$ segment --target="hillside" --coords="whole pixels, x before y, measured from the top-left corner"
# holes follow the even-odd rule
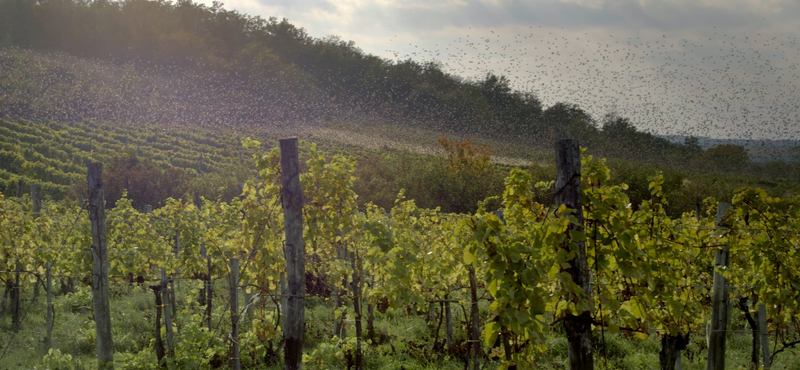
[[[176,179],[171,183],[126,181],[117,192],[137,186],[169,186],[152,202],[161,203],[168,196],[181,197],[196,190],[205,196],[229,198],[238,195],[238,184],[254,177],[239,141],[248,135],[266,142],[289,134],[321,144],[332,152],[353,155],[359,163],[357,187],[361,204],[371,201],[388,208],[401,188],[422,206],[454,211],[472,210],[483,196],[498,195],[509,166],[529,166],[539,180],[550,178],[553,141],[562,138],[578,138],[593,156],[607,158],[619,176],[612,181],[631,184],[635,200],[647,198],[646,178],[655,171],[667,172],[672,214],[693,209],[696,196],[728,198],[733,188],[745,185],[767,187],[775,196],[793,195],[800,176],[797,166],[770,160],[765,151],[746,142],[689,141],[641,132],[631,120],[620,116],[592,117],[578,106],[565,101],[545,108],[534,94],[513,90],[507,78],[491,74],[476,82],[446,73],[436,63],[385,60],[365,53],[354,44],[334,37],[315,38],[285,20],[265,19],[189,2],[170,3],[134,0],[96,3],[21,0],[22,7],[0,1],[0,102],[0,116],[3,120],[3,157],[0,167],[5,194],[16,194],[16,181],[42,182],[53,199],[77,195],[69,187],[80,182],[86,161],[99,160],[123,169],[130,176]],[[493,165],[485,175],[484,188],[459,200],[460,185],[446,184],[447,157],[437,140],[441,137],[491,148]]]
[[[514,90],[508,78],[490,73],[476,82],[446,72],[435,62],[389,60],[365,53],[352,42],[346,42],[334,36],[314,37],[286,20],[264,19],[228,10],[219,5],[209,7],[189,1],[174,3],[132,0],[94,3],[22,0],[18,2],[0,2],[0,67],[0,115],[10,118],[70,122],[87,120],[141,124],[180,125],[241,129],[286,127],[306,127],[340,122],[422,128],[455,135],[507,141],[549,149],[556,138],[578,138],[603,156],[654,162],[681,164],[698,153],[636,129],[635,123],[621,116],[593,117],[568,100],[545,107],[534,93]]]
[[[75,186],[85,183],[86,164],[93,162],[105,162],[109,167],[122,160],[133,158],[141,161],[144,167],[155,169],[179,169],[185,181],[235,170],[242,157],[250,154],[241,146],[240,137],[212,136],[208,133],[182,129],[165,130],[151,127],[137,127],[121,124],[59,123],[50,121],[39,123],[21,120],[16,122],[0,119],[0,190],[8,196],[17,194],[17,183],[21,180],[26,184],[39,183],[46,197],[56,199],[78,196]],[[204,195],[235,193],[234,189],[214,189]],[[130,169],[138,164],[135,160],[125,164],[117,163],[117,167]],[[111,190],[109,197],[118,197],[122,189]],[[230,179],[230,186],[235,185],[235,179]],[[163,178],[161,184],[166,185],[167,178]]]

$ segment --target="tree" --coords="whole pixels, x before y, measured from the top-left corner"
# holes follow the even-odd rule
[[[584,145],[589,145],[591,140],[599,133],[591,116],[576,104],[572,104],[559,102],[545,110],[542,114],[541,122],[547,136],[545,140],[553,141],[567,138],[578,139],[582,140]]]
[[[711,166],[723,171],[730,171],[742,169],[742,167],[746,166],[749,160],[748,154],[745,148],[741,146],[729,144],[724,144],[708,149],[702,158]]]
[[[122,197],[123,192],[127,191],[127,198],[133,202],[133,206],[138,209],[143,209],[145,205],[151,205],[156,208],[165,205],[167,198],[179,198],[184,195],[189,184],[189,176],[185,171],[179,168],[169,166],[161,167],[144,158],[140,157],[133,151],[129,151],[112,159],[104,174],[107,206],[110,208],[115,206],[116,202]]]

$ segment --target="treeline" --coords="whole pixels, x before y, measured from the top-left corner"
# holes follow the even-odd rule
[[[672,143],[637,130],[625,117],[593,118],[577,105],[562,102],[546,108],[534,93],[514,90],[506,77],[489,74],[477,82],[447,73],[436,62],[394,61],[371,55],[335,36],[315,38],[286,20],[260,18],[225,9],[220,2],[210,6],[182,0],[176,2],[141,0],[108,1],[58,0],[0,0],[0,46],[67,53],[78,57],[109,62],[118,69],[105,65],[83,64],[77,72],[60,60],[40,63],[7,55],[0,59],[3,69],[40,68],[39,86],[4,86],[9,93],[0,97],[3,113],[9,117],[69,121],[89,119],[136,122],[243,126],[250,127],[268,124],[299,124],[330,121],[381,122],[429,127],[457,133],[516,140],[543,146],[564,137],[578,138],[600,155],[664,162],[668,159],[678,164],[699,153],[694,148]],[[33,97],[53,95],[52,85],[66,85],[47,107]],[[71,88],[80,80],[82,89]],[[56,64],[48,69],[37,65]]]

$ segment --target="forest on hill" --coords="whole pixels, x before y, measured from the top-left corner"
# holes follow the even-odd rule
[[[611,157],[682,164],[702,154],[700,146],[672,142],[638,130],[633,122],[620,116],[592,117],[577,105],[563,101],[546,108],[534,93],[515,90],[508,78],[490,73],[478,81],[447,73],[437,61],[390,60],[365,53],[352,41],[345,41],[336,36],[314,37],[285,19],[257,17],[225,9],[220,2],[210,7],[190,1],[162,1],[0,0],[0,64],[6,77],[0,80],[0,115],[10,118],[51,119],[62,122],[89,120],[117,122],[196,125],[243,128],[282,125],[300,125],[324,122],[374,122],[431,128],[444,132],[512,140],[530,145],[549,146],[559,138],[578,138],[596,154]]]

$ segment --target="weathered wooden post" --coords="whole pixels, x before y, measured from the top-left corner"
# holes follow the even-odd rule
[[[764,303],[760,303],[758,307],[758,311],[759,327],[761,343],[762,357],[763,369],[770,369],[771,363],[770,353],[769,348],[769,340],[767,324],[767,317],[766,308]]]
[[[207,294],[206,303],[206,307],[205,316],[209,330],[212,330],[212,325],[213,291],[213,283],[212,278],[213,266],[211,261],[211,257],[207,255],[206,258],[208,274]]]
[[[52,344],[52,331],[54,323],[54,309],[52,301],[52,282],[51,263],[47,261],[46,266],[46,331],[46,335],[44,339],[44,344],[46,349],[51,348]]]
[[[30,189],[30,193],[32,205],[33,214],[34,218],[39,218],[41,211],[41,202],[39,194],[40,186],[37,184],[31,184]]]
[[[170,307],[169,281],[165,267],[161,267],[161,287],[160,291],[162,295],[162,305],[163,309],[166,333],[167,349],[167,354],[169,358],[174,359],[174,336],[172,322],[172,317],[169,305]]]
[[[239,262],[238,258],[230,258],[230,273],[229,277],[230,295],[231,327],[231,353],[229,363],[232,370],[240,370],[241,367],[240,362],[239,335],[239,308],[238,303],[239,277],[238,273],[239,269]]]
[[[41,201],[39,196],[39,192],[40,188],[38,184],[31,184],[30,189],[30,194],[32,205],[33,215],[34,219],[39,218],[41,214]],[[36,273],[37,281],[34,285],[33,296],[34,294],[34,300],[38,298],[39,292],[39,284],[41,281],[41,276]],[[37,237],[40,237],[41,233],[40,229],[37,225]],[[37,259],[35,265],[39,265],[40,261]]]
[[[280,139],[281,165],[281,198],[284,217],[285,244],[284,248],[287,270],[287,305],[286,309],[284,361],[286,370],[296,370],[302,368],[302,351],[304,336],[304,313],[305,279],[303,228],[302,211],[304,199],[299,177],[300,173],[297,138]]]
[[[727,245],[720,249],[716,250],[715,255],[712,300],[711,327],[709,337],[708,357],[707,364],[707,370],[725,370],[725,352],[729,306],[728,301],[728,291],[727,280],[719,270],[727,268],[729,257],[729,249]],[[717,209],[716,226],[719,232],[727,228],[728,223],[725,216],[731,204],[723,202],[719,202]]]
[[[205,306],[206,298],[206,292],[208,284],[208,278],[203,278],[203,288],[200,289],[197,302],[200,306]],[[194,193],[194,203],[196,208],[198,212],[198,229],[200,226],[201,217],[199,213],[202,209],[202,203],[198,192],[196,190]],[[200,253],[202,258],[206,258],[206,253],[207,253],[204,241],[200,244]]]
[[[15,266],[15,275],[13,284],[9,294],[10,302],[10,307],[12,318],[12,328],[14,332],[19,331],[21,325],[20,308],[20,285],[21,265],[18,259]]]
[[[445,312],[446,326],[446,343],[448,350],[451,350],[453,346],[454,330],[452,316],[451,307],[451,303],[449,298],[449,294],[445,296],[444,308]]]
[[[353,302],[356,330],[356,337],[357,343],[355,365],[355,370],[363,370],[362,345],[362,315],[360,298],[361,292],[361,278],[360,267],[354,252],[350,252],[350,260],[353,271],[352,275],[351,288],[353,298]]]
[[[205,316],[204,320],[207,322],[208,329],[212,331],[212,321],[211,317],[212,311],[213,289],[211,277],[212,271],[212,266],[211,259],[209,255],[204,241],[201,242],[200,250],[201,256],[206,259],[207,267],[207,273],[203,281],[203,289],[200,290],[199,305],[206,305]],[[194,202],[199,214],[202,209],[202,202],[199,193],[195,191],[194,196]],[[198,214],[198,224],[202,217]]]
[[[345,310],[342,310],[340,316],[336,317],[336,312],[343,305],[343,297],[346,296],[339,291],[338,285],[334,284],[332,295],[334,307],[334,335],[342,338],[346,337],[345,325],[346,315]],[[347,250],[345,245],[337,245],[337,259],[342,260],[346,260]],[[348,278],[345,274],[342,278],[342,287],[346,289]],[[340,230],[340,235],[342,235]]]
[[[157,356],[158,362],[162,368],[166,368],[167,364],[164,358],[166,353],[163,341],[161,335],[161,320],[163,304],[162,295],[161,291],[164,286],[163,281],[158,284],[149,286],[154,291],[156,308],[155,331],[155,351]]]
[[[374,308],[375,308],[373,304],[368,302],[367,307],[367,337],[372,340],[376,339],[375,338],[374,315]],[[374,286],[374,275],[370,275],[370,280],[369,287],[372,289]]]
[[[586,369],[593,369],[592,335],[591,331],[592,319],[590,310],[591,304],[591,287],[588,270],[588,265],[584,241],[572,241],[569,237],[561,247],[568,252],[574,247],[575,257],[567,263],[571,266],[565,270],[572,278],[573,282],[583,289],[583,297],[574,295],[569,299],[579,307],[586,307],[583,311],[576,313],[569,313],[564,320],[564,325],[567,333],[569,365],[571,370]],[[581,197],[581,154],[578,140],[565,139],[557,142],[555,155],[557,176],[555,183],[555,191],[554,202],[557,208],[563,205],[570,209],[569,213],[558,215],[562,217],[572,216],[577,219],[577,223],[569,223],[568,232],[572,231],[583,232],[583,219]]]
[[[479,313],[479,308],[478,306],[479,298],[477,294],[477,279],[475,269],[471,263],[468,267],[470,285],[471,309],[471,317],[470,330],[471,334],[470,338],[472,355],[472,370],[480,370],[480,360],[482,349],[482,339],[480,334]]]
[[[170,290],[172,309],[172,313],[175,317],[177,313],[176,295],[180,289],[181,269],[178,267],[175,272],[175,279],[170,280]],[[180,229],[176,226],[175,228],[174,245],[173,249],[176,260],[179,261],[180,257],[181,250],[180,243]]]
[[[280,285],[280,303],[279,312],[281,315],[281,329],[285,336],[286,330],[286,319],[285,314],[287,306],[287,288],[285,276],[285,272],[280,272],[280,279],[279,283]]]
[[[103,167],[102,163],[90,163],[88,167],[87,176],[89,203],[87,208],[91,224],[92,238],[91,250],[93,271],[92,276],[92,283],[93,303],[96,333],[96,345],[99,369],[113,369],[113,342],[111,332],[111,324],[109,300],[109,286],[108,273],[109,267],[106,234],[106,220],[103,188],[102,171]]]
[[[18,258],[15,265],[15,273],[13,282],[7,281],[7,290],[9,294],[9,308],[11,312],[12,320],[12,328],[15,332],[19,330],[21,322],[20,315],[20,283],[21,265]],[[23,198],[23,180],[18,180],[17,195],[20,200]]]

